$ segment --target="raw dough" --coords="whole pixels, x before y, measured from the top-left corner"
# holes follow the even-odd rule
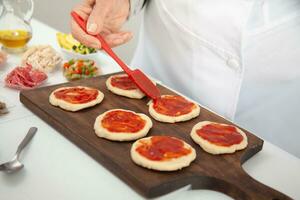
[[[150,137],[144,138],[138,140],[134,142],[131,148],[131,157],[132,159],[136,164],[146,168],[161,171],[173,171],[181,169],[190,165],[190,164],[196,157],[196,153],[195,149],[185,142],[181,140],[184,144],[185,149],[186,148],[190,148],[192,150],[189,154],[182,156],[178,158],[174,158],[167,160],[160,161],[155,160],[151,160],[145,157],[136,151],[137,148],[142,144],[141,141],[144,142],[151,142],[151,139],[154,136]]]
[[[107,89],[114,93],[118,95],[123,96],[130,98],[138,99],[142,99],[145,95],[141,90],[137,88],[135,89],[127,90],[116,87],[111,84],[111,79],[114,77],[128,77],[128,75],[126,74],[117,74],[119,75],[114,75],[109,77],[106,82]],[[155,84],[154,80],[153,83]]]
[[[105,112],[97,117],[94,124],[94,129],[97,136],[100,137],[115,141],[130,141],[135,140],[142,137],[146,136],[152,126],[152,122],[150,118],[146,115],[141,113],[136,113],[132,111],[128,110],[118,109],[114,109]],[[107,129],[103,127],[101,122],[104,117],[107,113],[111,112],[113,111],[121,111],[130,112],[140,116],[142,119],[146,121],[145,125],[142,129],[137,132],[133,133],[119,132],[111,132]]]
[[[177,116],[171,116],[162,114],[157,112],[153,107],[153,102],[152,100],[148,103],[149,105],[149,112],[152,117],[158,121],[170,123],[180,122],[183,121],[187,121],[198,116],[200,113],[200,108],[198,104],[194,102],[192,102],[195,106],[190,113],[185,114]],[[168,96],[175,96],[173,95],[162,95],[162,98]]]
[[[190,135],[194,141],[202,147],[202,149],[209,153],[214,154],[220,154],[233,153],[238,150],[241,150],[247,147],[248,142],[247,141],[247,137],[245,133],[237,127],[234,128],[236,128],[238,133],[239,133],[243,136],[243,140],[238,144],[236,144],[229,146],[222,146],[214,144],[206,140],[199,136],[196,132],[196,130],[200,129],[207,124],[215,123],[217,122],[203,121],[198,123],[193,127],[191,132]],[[230,126],[232,125],[222,124],[220,125],[225,125]]]
[[[60,107],[65,110],[72,111],[76,111],[90,107],[91,107],[97,104],[101,103],[104,97],[104,94],[98,90],[98,96],[93,100],[89,102],[80,104],[74,104],[61,99],[56,98],[54,94],[55,92],[63,89],[72,88],[80,88],[91,89],[95,89],[93,88],[82,86],[77,86],[75,87],[62,87],[55,90],[51,93],[49,97],[49,101],[52,105]]]

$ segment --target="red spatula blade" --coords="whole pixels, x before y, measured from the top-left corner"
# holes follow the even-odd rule
[[[149,97],[154,100],[160,97],[160,92],[156,85],[153,84],[153,83],[141,70],[137,69],[130,72],[129,76],[136,84],[142,92],[143,92]]]
[[[143,91],[146,95],[155,100],[156,99],[160,97],[160,92],[159,90],[147,76],[141,71],[137,69],[133,71],[130,69],[128,67],[112,50],[100,34],[98,35],[92,35],[99,40],[102,46],[102,49],[107,52],[107,54],[111,56],[119,65],[128,75],[133,81],[141,91]],[[73,18],[82,29],[88,34],[86,30],[86,21],[83,20],[76,12],[72,11],[71,15]]]

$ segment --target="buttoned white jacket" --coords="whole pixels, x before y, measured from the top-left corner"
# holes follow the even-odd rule
[[[300,157],[300,149],[297,145],[300,141],[300,34],[300,0],[185,0],[149,0],[145,5],[143,22],[135,55],[131,65],[137,67],[166,84],[230,120],[234,120],[243,126],[253,131],[260,136],[278,145]],[[144,2],[131,0],[136,7],[132,7],[132,12],[136,12]],[[296,102],[290,99],[297,99]]]

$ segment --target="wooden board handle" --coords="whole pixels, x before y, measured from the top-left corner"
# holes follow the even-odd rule
[[[230,196],[235,199],[251,200],[255,199],[264,200],[289,200],[293,199],[288,196],[257,181],[250,176],[242,169],[232,174],[232,179],[228,180],[214,177],[203,176],[199,176],[197,181],[192,184],[192,189],[210,189],[221,192]]]

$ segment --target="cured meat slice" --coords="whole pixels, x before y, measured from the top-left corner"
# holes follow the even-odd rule
[[[8,87],[21,90],[31,89],[36,87],[40,85],[47,79],[47,75],[43,72],[34,69],[33,70],[31,65],[26,65],[23,67],[19,66],[14,69],[6,76],[5,81],[5,85]]]

